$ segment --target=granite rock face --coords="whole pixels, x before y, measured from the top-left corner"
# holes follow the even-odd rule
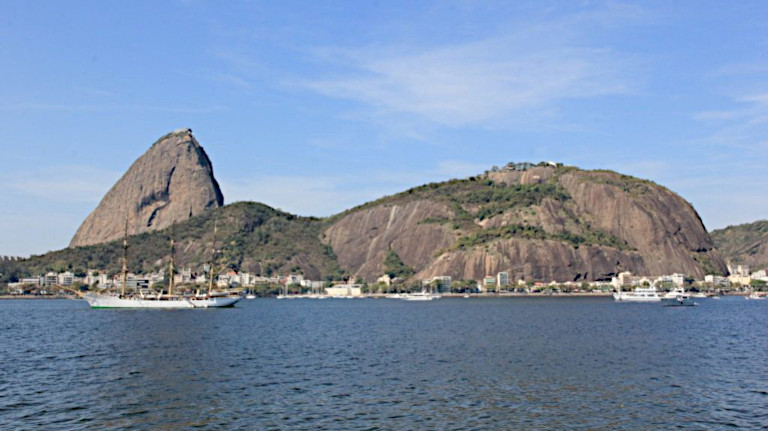
[[[136,160],[125,174],[108,192],[97,207],[84,221],[70,242],[70,247],[89,245],[111,241],[122,237],[127,222],[129,236],[165,228],[173,224],[187,219],[206,210],[223,206],[223,196],[214,177],[211,163],[205,152],[192,134],[191,129],[179,129],[159,139],[146,153]]]
[[[727,261],[733,265],[749,265],[752,271],[762,270],[768,268],[768,220],[760,220],[755,222],[732,226],[712,231],[710,234],[718,250],[724,257]]]
[[[414,280],[446,275],[456,279],[475,280],[504,271],[509,272],[510,280],[563,281],[607,280],[622,271],[651,276],[679,273],[700,278],[709,273],[725,273],[727,269],[694,208],[678,195],[657,184],[607,171],[586,171],[570,167],[541,166],[523,171],[489,172],[481,176],[424,186],[362,206],[337,216],[325,231],[322,238],[338,256],[340,266],[355,276],[374,282],[383,272],[386,255],[392,249],[415,273]]]

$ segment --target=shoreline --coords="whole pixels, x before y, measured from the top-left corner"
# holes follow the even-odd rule
[[[519,298],[528,297],[545,298],[550,297],[554,298],[575,297],[611,297],[614,292],[602,292],[598,293],[586,292],[560,293],[542,293],[538,292],[532,293],[508,292],[500,293],[441,293],[440,295],[445,298],[462,298],[465,296],[472,298],[495,298],[510,297]],[[69,299],[73,300],[80,299],[79,297],[70,295],[0,295],[0,300],[42,300],[46,299],[57,300]],[[362,295],[361,298],[386,298],[388,294],[380,294],[376,293]],[[722,294],[719,296],[747,296],[750,292],[731,292]],[[274,298],[274,296],[259,297],[262,298]]]
[[[59,295],[0,295],[0,300],[17,300],[26,299],[31,300],[54,299],[80,299],[75,296]]]

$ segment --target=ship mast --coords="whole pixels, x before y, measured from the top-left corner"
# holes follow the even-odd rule
[[[127,257],[128,243],[127,239],[128,235],[128,218],[126,218],[125,225],[123,243],[122,271],[122,283],[121,296],[125,297],[125,293],[127,284]]]
[[[174,258],[175,250],[174,233],[174,229],[172,224],[171,230],[170,247],[171,247],[169,265],[169,276],[168,295],[171,296],[173,295],[173,290],[175,281],[174,272]]]
[[[209,267],[209,285],[208,294],[212,293],[213,287],[214,268],[216,257],[216,244],[217,222],[217,217],[214,223],[214,227],[212,244],[212,248],[211,261]]]

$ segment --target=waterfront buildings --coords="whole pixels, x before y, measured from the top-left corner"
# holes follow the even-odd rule
[[[452,278],[449,276],[436,276],[431,279],[425,280],[422,283],[423,286],[428,287],[434,287],[440,292],[450,292],[452,285]]]
[[[362,297],[362,286],[357,284],[340,284],[325,288],[326,295],[330,297]]]
[[[499,288],[503,287],[507,287],[509,284],[509,276],[508,272],[499,272],[496,277],[496,283]]]

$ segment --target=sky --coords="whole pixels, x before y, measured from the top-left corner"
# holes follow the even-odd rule
[[[509,162],[553,160],[587,169],[609,169],[661,183],[694,204],[708,230],[768,217],[768,171],[768,1],[686,1],[664,2],[578,1],[227,1],[5,1],[0,2],[0,161],[0,255],[28,256],[66,247],[79,225],[132,163],[159,137],[177,128],[190,127],[212,161],[226,204],[249,199],[301,215],[325,216],[427,182],[466,177]]]

